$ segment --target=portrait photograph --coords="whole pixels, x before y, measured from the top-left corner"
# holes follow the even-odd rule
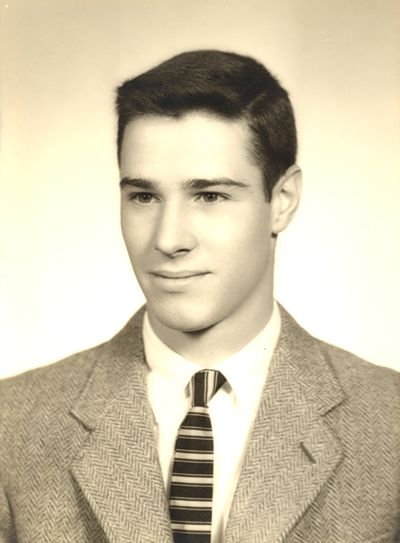
[[[400,543],[400,346],[398,329],[400,300],[400,4],[394,0],[116,0],[110,3],[98,0],[4,0],[0,12],[0,543]]]

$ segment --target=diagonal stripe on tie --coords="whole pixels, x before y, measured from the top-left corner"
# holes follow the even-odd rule
[[[190,384],[192,401],[192,406],[179,429],[176,444],[176,449],[170,488],[170,514],[175,543],[210,543],[211,539],[212,515],[213,466],[213,443],[212,428],[208,405],[210,400],[225,382],[225,378],[220,372],[213,370],[203,370],[198,372],[193,376]]]

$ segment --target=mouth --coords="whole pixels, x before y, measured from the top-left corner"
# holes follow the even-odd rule
[[[173,293],[185,292],[200,284],[203,278],[207,276],[209,272],[194,270],[183,270],[178,272],[166,270],[157,270],[150,273],[153,279],[154,284],[162,291]]]
[[[176,272],[165,270],[158,270],[150,272],[153,276],[162,278],[167,279],[176,280],[187,279],[196,277],[203,276],[209,273],[204,271],[186,270]]]

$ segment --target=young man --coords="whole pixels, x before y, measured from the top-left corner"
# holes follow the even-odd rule
[[[248,57],[215,51],[200,51],[182,54],[121,85],[117,98],[122,230],[132,265],[147,302],[118,335],[105,344],[54,365],[6,381],[1,385],[0,436],[0,542],[166,542],[337,543],[396,542],[400,536],[400,377],[395,372],[372,365],[309,336],[273,299],[274,252],[278,234],[288,225],[299,203],[301,178],[296,162],[296,135],[294,117],[287,93],[264,67]]]

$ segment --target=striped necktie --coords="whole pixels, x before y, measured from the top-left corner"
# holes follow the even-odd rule
[[[208,403],[226,380],[220,372],[213,370],[202,370],[193,375],[191,382],[191,391],[192,405],[178,431],[170,492],[170,512],[174,539],[174,543],[211,543],[212,514],[213,474],[213,442],[212,427],[209,412]]]

